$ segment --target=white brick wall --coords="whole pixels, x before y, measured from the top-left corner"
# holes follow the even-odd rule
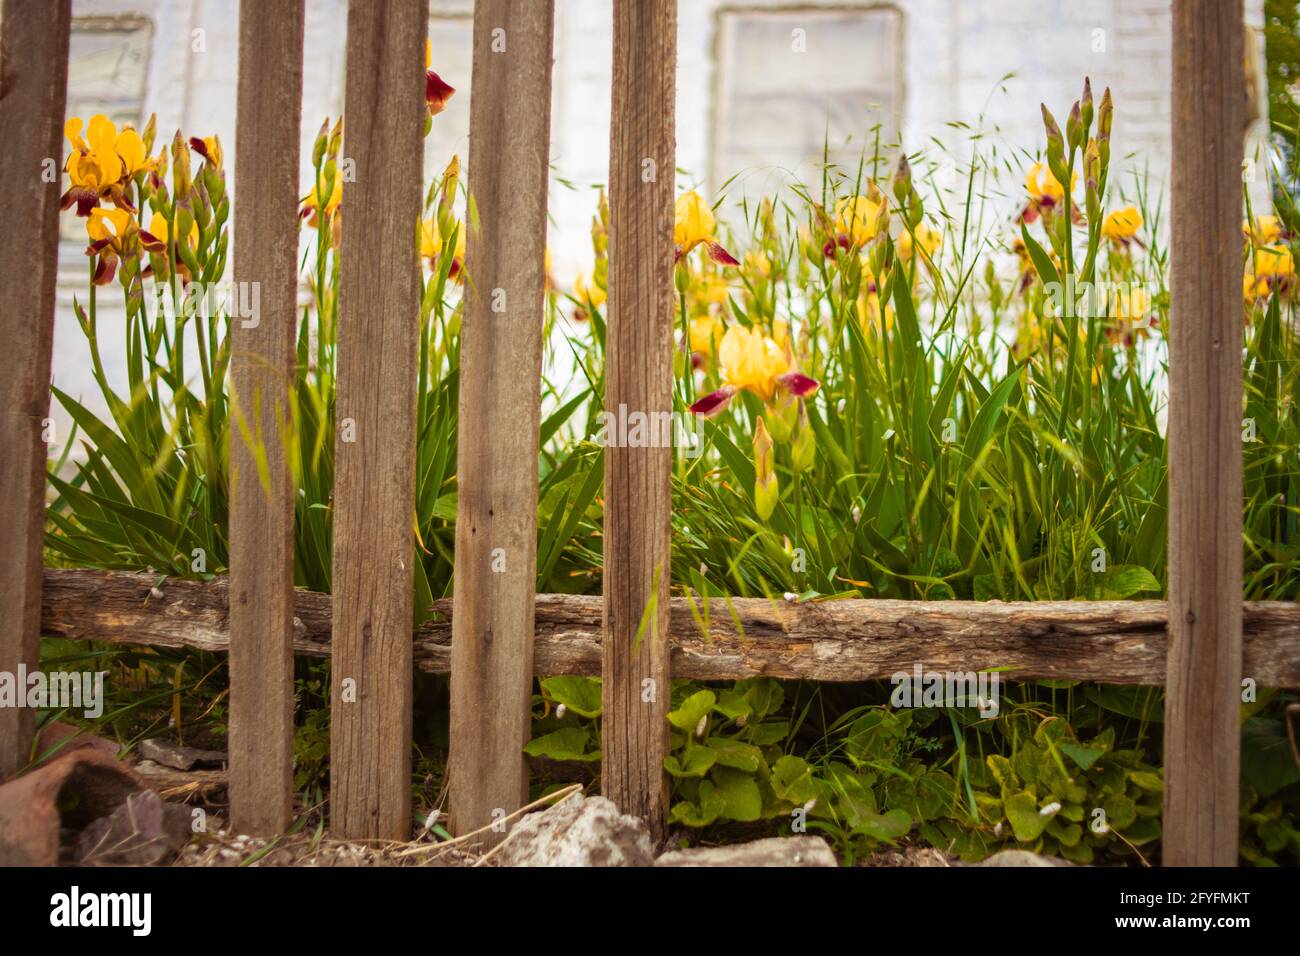
[[[895,0],[903,18],[901,131],[907,149],[927,148],[931,135],[948,142],[954,155],[965,156],[970,132],[949,128],[952,119],[979,126],[982,151],[995,150],[1013,170],[1023,170],[1043,142],[1038,103],[1045,100],[1062,123],[1086,75],[1091,75],[1096,95],[1109,83],[1117,104],[1114,146],[1116,160],[1129,169],[1149,168],[1154,189],[1162,189],[1167,177],[1169,132],[1169,0],[915,0]],[[590,262],[588,227],[594,207],[593,186],[607,179],[612,29],[609,0],[557,0],[552,141],[551,154],[557,174],[577,188],[552,183],[550,200],[555,271],[562,285]],[[139,13],[152,18],[156,29],[144,112],[157,111],[160,139],[179,127],[189,134],[220,134],[234,183],[238,0],[74,0],[75,16]],[[717,9],[791,5],[787,0],[679,0],[678,162],[697,182],[707,177],[716,68],[714,38]],[[309,182],[310,146],[322,119],[342,111],[346,0],[308,0],[307,53],[304,66],[303,183]],[[55,380],[75,393],[93,393],[78,330],[68,308],[72,291],[85,288],[69,267],[61,284],[62,312],[56,340]],[[436,133],[427,168],[440,169],[453,149],[465,150],[462,142],[438,142]],[[432,0],[435,15],[468,14],[472,0]],[[1021,197],[1021,177],[1007,174],[999,184],[1011,204]],[[467,108],[469,76],[445,76],[458,89],[456,109]],[[1262,0],[1247,0],[1248,23],[1262,23]],[[191,39],[196,28],[204,31],[205,52],[195,52]],[[1260,203],[1268,193],[1263,180],[1252,184]],[[1131,193],[1131,176],[1111,180]],[[109,355],[110,376],[118,363]],[[1100,29],[1105,49],[1096,49]]]

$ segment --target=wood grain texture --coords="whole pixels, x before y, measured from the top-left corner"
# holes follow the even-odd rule
[[[915,602],[884,600],[851,600],[799,605],[748,598],[709,601],[706,633],[698,626],[684,597],[671,601],[669,628],[673,674],[685,680],[733,680],[760,676],[841,683],[886,678],[921,661],[926,669],[962,671],[1007,666],[1006,678],[1070,678],[1110,683],[1157,685],[1165,683],[1167,614],[1165,602]],[[156,575],[46,568],[42,632],[72,640],[198,648],[219,653],[228,649],[228,583],[220,576],[209,582],[166,581],[160,597],[149,597]],[[536,596],[534,666],[537,676],[601,674],[602,598],[595,596],[545,594]],[[1245,670],[1264,687],[1300,687],[1300,602],[1248,602],[1242,607]],[[317,658],[331,654],[331,607],[328,595],[300,590],[295,592],[294,653]],[[426,672],[445,673],[452,667],[453,601],[434,602],[435,619],[421,625],[412,636],[414,666]]]
[[[343,157],[355,163],[355,181],[343,183],[338,344],[332,586],[334,605],[331,730],[331,829],[344,838],[410,838],[412,714],[411,649],[413,594],[416,373],[419,327],[418,225],[422,193],[424,73],[427,14],[426,0],[354,0],[349,4]]]
[[[605,408],[647,414],[651,422],[672,411],[672,286],[675,159],[676,0],[614,0],[612,109],[609,190],[610,214]],[[605,620],[602,739],[602,792],[624,812],[644,818],[657,838],[665,829],[668,795],[663,766],[668,750],[670,687],[668,628],[670,565],[672,448],[666,447],[627,447],[611,442],[605,456],[604,573]],[[653,604],[644,629],[640,624]]]
[[[471,832],[491,823],[497,811],[512,812],[526,801],[528,782],[523,749],[530,736],[537,527],[538,455],[544,295],[552,49],[554,9],[551,0],[480,0],[475,4],[469,186],[478,214],[477,228],[470,222],[466,259],[468,277],[461,346],[454,599],[465,612],[455,619],[451,673],[449,781],[453,832]],[[506,834],[488,831],[494,842]]]
[[[1245,119],[1244,37],[1242,0],[1181,0],[1173,5],[1172,189],[1168,525],[1170,636],[1165,731],[1164,865],[1237,865],[1242,656],[1243,494],[1242,434],[1241,173]]]
[[[49,407],[60,196],[63,183],[60,173],[70,22],[70,0],[4,0],[0,36],[0,164],[6,183],[0,195],[0,347],[0,671],[16,673],[21,663],[34,670],[38,663],[47,444],[42,434]],[[28,762],[36,711],[28,707],[0,708],[0,781]]]
[[[230,583],[235,598],[231,606],[229,759],[232,823],[237,833],[270,834],[281,832],[291,823],[293,795],[293,674],[294,488],[285,449],[295,368],[298,220],[299,135],[303,78],[304,0],[273,0],[269,3],[241,5],[233,274],[236,284],[256,290],[257,317],[232,319],[230,388],[234,413],[244,424],[232,431],[230,454]],[[258,457],[264,460],[265,474],[259,472]]]

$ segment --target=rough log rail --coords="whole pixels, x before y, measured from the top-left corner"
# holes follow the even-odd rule
[[[706,640],[687,599],[674,597],[669,615],[673,677],[701,680],[726,680],[757,676],[837,682],[885,678],[920,663],[925,670],[961,671],[1003,667],[1006,678],[1068,678],[1111,683],[1161,685],[1166,681],[1166,602],[934,602],[851,600],[796,605],[762,599],[711,599]],[[158,575],[107,571],[45,569],[41,633],[69,639],[228,651],[228,589],[225,577],[198,583],[171,578],[160,584],[161,598],[149,596]],[[535,627],[536,674],[601,674],[601,596],[537,595]],[[1263,686],[1300,687],[1300,602],[1253,602],[1243,605],[1244,674]],[[330,654],[331,602],[329,595],[299,590],[294,593],[294,654],[324,658]],[[427,672],[448,673],[451,661],[451,600],[435,602],[439,619],[422,625],[413,637],[413,665]]]

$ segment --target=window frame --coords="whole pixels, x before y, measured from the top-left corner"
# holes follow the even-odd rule
[[[898,2],[849,2],[819,3],[814,0],[766,3],[761,0],[748,0],[748,2],[722,2],[711,11],[712,33],[710,44],[710,65],[712,74],[709,85],[706,144],[706,184],[712,193],[737,170],[723,171],[719,169],[719,132],[724,113],[725,51],[726,17],[749,14],[770,15],[808,14],[813,15],[857,13],[862,14],[884,13],[892,15],[894,52],[892,68],[896,101],[892,104],[891,117],[901,139],[908,94],[906,64],[907,13]]]

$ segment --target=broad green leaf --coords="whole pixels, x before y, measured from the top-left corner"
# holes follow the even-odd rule
[[[674,777],[682,778],[703,777],[717,760],[718,754],[710,748],[703,746],[692,746],[684,752],[680,758],[675,754],[668,755],[665,759],[665,770]]]
[[[1096,600],[1121,600],[1126,599],[1139,592],[1158,592],[1162,587],[1148,569],[1133,565],[1116,565],[1108,568],[1101,576],[1096,585]]]
[[[742,822],[750,822],[760,819],[762,812],[762,797],[756,781],[750,776],[741,771],[721,767],[714,770],[714,777],[717,787],[717,793],[722,799],[724,808],[722,814],[730,819]]]
[[[671,724],[690,735],[695,735],[700,723],[709,713],[715,704],[716,696],[711,690],[701,690],[687,698],[680,707],[669,712],[667,716]]]
[[[882,814],[869,814],[860,819],[854,828],[856,832],[882,842],[892,842],[905,835],[910,831],[912,824],[911,817],[904,810],[894,809]]]
[[[588,719],[600,716],[602,706],[601,683],[598,679],[587,677],[561,676],[542,679],[540,683],[547,696],[559,704],[563,704],[568,710]]]
[[[593,742],[588,729],[572,727],[562,729],[531,740],[525,745],[524,752],[530,755],[562,761],[581,761],[588,762],[600,760],[600,750],[588,751],[587,747]]]
[[[1062,740],[1057,743],[1058,748],[1069,757],[1083,770],[1087,770],[1106,752],[1106,748],[1086,746],[1072,741]]]
[[[763,763],[762,751],[758,747],[733,738],[712,736],[706,739],[705,746],[716,755],[718,765],[736,769],[755,774]]]
[[[1038,839],[1045,828],[1049,818],[1040,814],[1037,801],[1031,791],[1021,791],[1004,799],[1004,809],[1017,839],[1021,842],[1031,842]]]
[[[1300,780],[1300,768],[1296,763],[1286,731],[1281,720],[1254,717],[1247,720],[1242,728],[1241,770],[1244,781],[1256,791],[1260,798],[1267,798]]]
[[[814,781],[812,768],[803,758],[793,755],[785,755],[778,759],[772,768],[771,786],[777,797],[798,805],[803,805],[817,796],[817,787]]]

